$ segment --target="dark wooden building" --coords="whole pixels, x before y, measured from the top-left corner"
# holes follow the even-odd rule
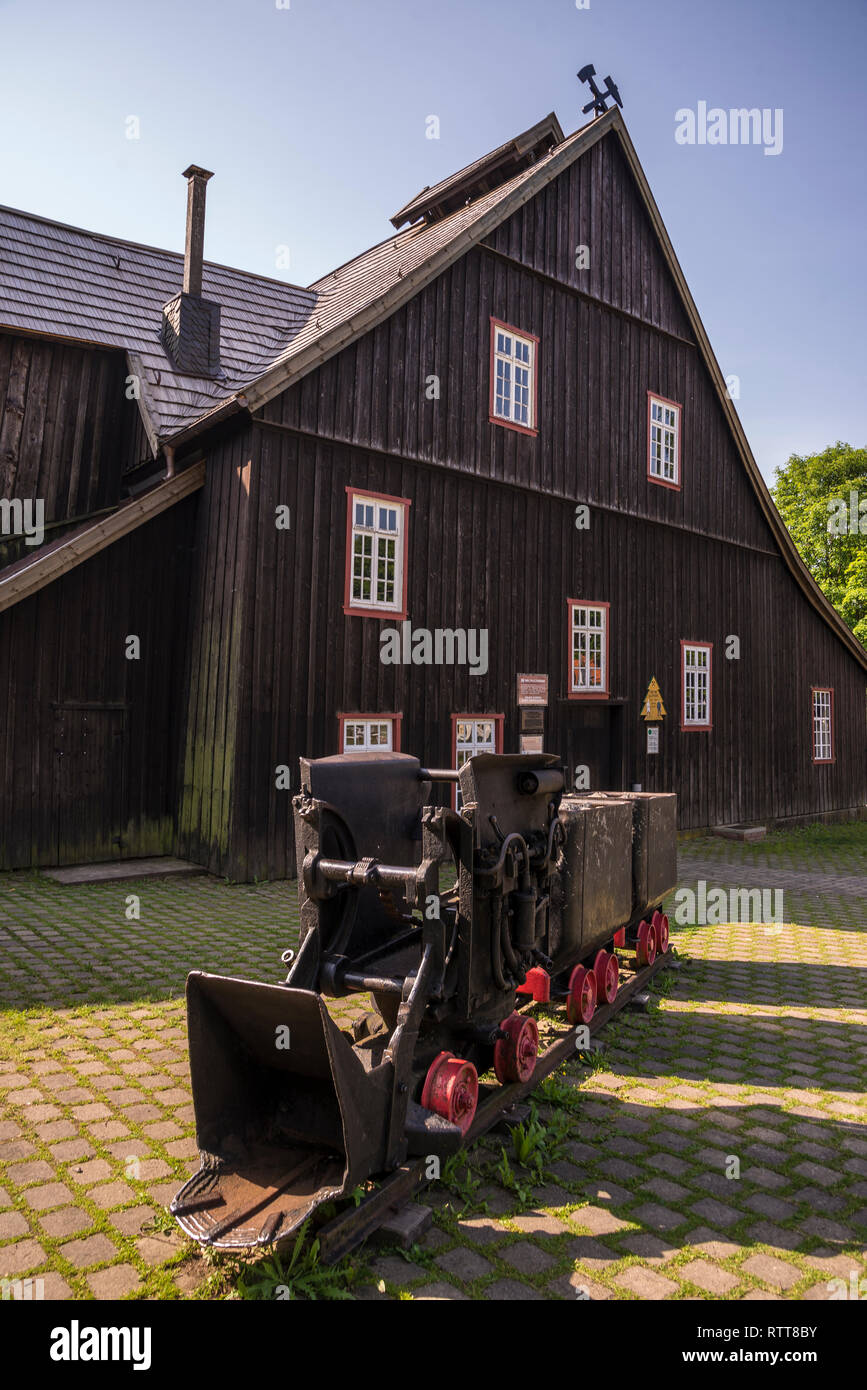
[[[806,571],[768,495],[620,115],[612,110],[566,138],[554,115],[406,204],[387,240],[305,289],[201,262],[206,171],[190,168],[185,257],[0,210],[0,498],[7,499],[0,580],[0,867],[176,852],[238,879],[294,873],[290,806],[300,756],[391,745],[441,767],[485,748],[558,751],[580,786],[677,791],[682,828],[862,814],[867,800],[866,654]],[[44,503],[44,534],[27,534],[14,504]],[[664,709],[644,704],[654,678]]]

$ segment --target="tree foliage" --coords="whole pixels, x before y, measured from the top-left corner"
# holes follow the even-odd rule
[[[867,451],[839,442],[818,454],[806,456],[792,455],[784,466],[776,468],[772,495],[785,523],[813,577],[863,645],[867,646]]]

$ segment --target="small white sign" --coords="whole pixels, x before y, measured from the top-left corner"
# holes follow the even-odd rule
[[[647,725],[647,754],[658,754],[659,750],[659,730],[658,726],[652,725]]]

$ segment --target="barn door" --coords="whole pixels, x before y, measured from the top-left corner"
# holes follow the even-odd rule
[[[58,864],[97,862],[122,857],[125,795],[125,706],[66,703],[55,707],[55,797]]]
[[[606,704],[576,703],[569,712],[569,726],[567,736],[569,769],[574,780],[577,766],[589,769],[589,791],[619,790],[623,788],[622,727],[622,707]]]

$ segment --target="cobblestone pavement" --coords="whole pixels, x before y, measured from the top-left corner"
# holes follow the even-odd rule
[[[681,888],[783,888],[785,921],[700,926],[672,921],[674,945],[685,958],[681,971],[656,977],[656,1002],[648,1014],[625,1012],[603,1032],[604,1051],[591,1067],[576,1063],[546,1084],[538,1099],[544,1136],[522,1166],[510,1137],[492,1136],[449,1165],[419,1199],[434,1208],[434,1225],[410,1252],[370,1248],[340,1275],[362,1299],[483,1299],[620,1298],[825,1299],[842,1295],[867,1272],[867,1135],[864,1085],[867,1056],[867,826],[827,830],[816,840],[773,836],[756,847],[709,839],[684,841],[680,851]],[[202,1256],[165,1217],[165,1203],[197,1163],[185,1043],[183,980],[189,967],[202,967],[266,980],[280,978],[279,953],[294,940],[297,924],[294,883],[243,887],[203,878],[68,888],[25,874],[0,875],[0,1275],[48,1298],[206,1297],[226,1294],[238,1270]]]

